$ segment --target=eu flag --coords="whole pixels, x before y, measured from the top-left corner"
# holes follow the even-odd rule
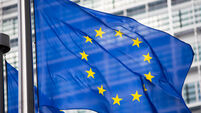
[[[191,46],[164,32],[150,28],[139,23],[135,20],[127,17],[117,16],[82,7],[68,0],[34,0],[35,14],[36,44],[37,50],[37,69],[38,77],[39,99],[40,105],[52,106],[62,110],[73,109],[88,109],[96,111],[100,113],[131,113],[135,112],[144,113],[188,113],[190,112],[181,96],[182,88],[184,81],[193,59],[193,52]],[[42,100],[42,94],[47,97],[46,101]]]
[[[8,63],[6,61],[6,65],[7,81],[7,88],[8,94],[7,92],[8,98],[7,96],[8,100],[8,113],[18,113],[18,71]],[[47,106],[41,106],[40,109],[40,113],[64,113],[55,108]],[[37,94],[37,89],[38,88],[34,87],[35,91],[35,113],[38,113],[38,106],[37,101],[38,103]]]

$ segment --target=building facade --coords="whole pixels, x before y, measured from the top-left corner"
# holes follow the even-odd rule
[[[201,0],[71,0],[83,6],[97,10],[110,13],[121,16],[127,16],[133,18],[141,23],[154,28],[165,31],[184,41],[188,43],[193,47],[195,54],[194,60],[184,85],[182,94],[185,101],[193,113],[200,113],[201,109],[201,49]],[[0,0],[0,32],[6,33],[6,34],[10,35],[11,39],[11,50],[5,57],[13,66],[17,68],[18,62],[18,41],[17,37],[18,37],[17,0]],[[72,111],[72,113],[83,113],[87,111]],[[35,52],[34,43],[33,44],[33,53]],[[34,53],[34,64],[36,57]],[[34,28],[32,32],[34,37]],[[32,21],[32,29],[34,26]],[[34,19],[32,15],[32,19]]]

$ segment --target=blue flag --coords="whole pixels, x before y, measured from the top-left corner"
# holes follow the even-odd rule
[[[7,73],[7,88],[8,94],[7,92],[8,98],[7,96],[8,100],[8,113],[18,113],[18,71],[8,63],[6,61]]]
[[[18,71],[8,63],[6,61],[7,75],[7,86],[8,90],[7,88],[8,94],[8,113],[18,113]],[[46,106],[41,106],[40,109],[40,113],[62,113],[64,112],[60,112],[58,109]],[[35,113],[38,113],[37,95],[36,91],[37,93],[37,89],[38,88],[34,87],[35,93]]]
[[[39,97],[39,101],[40,105],[52,106],[62,110],[73,109],[88,109],[96,111],[100,113],[131,113],[135,112],[144,113],[189,113],[190,111],[186,106],[181,94],[184,81],[192,62],[193,56],[193,52],[191,46],[164,32],[147,27],[130,18],[108,14],[82,7],[68,0],[34,0],[35,8],[35,25],[36,33],[37,55],[37,62]],[[42,100],[42,94],[48,98],[46,101]]]

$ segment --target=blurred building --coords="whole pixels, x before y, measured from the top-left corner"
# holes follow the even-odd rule
[[[71,0],[83,6],[97,10],[106,12],[122,16],[127,16],[131,17],[144,24],[151,27],[165,31],[188,43],[193,47],[195,54],[194,61],[191,68],[184,85],[183,90],[183,97],[189,107],[193,113],[200,113],[201,107],[201,88],[200,90],[201,84],[201,0]],[[11,39],[11,45],[12,49],[6,56],[6,58],[11,64],[17,68],[18,56],[18,38],[17,40],[18,33],[17,4],[17,0],[0,0],[0,32],[6,33],[6,34],[10,35]],[[32,31],[34,37],[34,29]],[[35,49],[33,48],[33,52],[35,53]],[[83,113],[86,111],[78,111]],[[35,62],[35,55],[34,56],[34,64]],[[74,111],[73,113],[79,113]],[[33,42],[33,46],[35,46]]]

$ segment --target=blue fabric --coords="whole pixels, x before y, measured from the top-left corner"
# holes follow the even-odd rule
[[[39,101],[40,105],[51,106],[62,110],[75,109],[88,109],[96,111],[100,113],[131,113],[135,112],[144,113],[188,113],[190,112],[181,96],[182,88],[184,81],[192,62],[193,56],[193,52],[191,46],[164,32],[145,26],[130,18],[108,14],[82,7],[68,0],[34,0],[35,14],[36,44],[37,50],[37,64],[39,96]],[[114,103],[114,98],[117,96],[122,99],[119,103]],[[98,93],[101,86],[106,90],[103,95]],[[138,91],[139,101],[133,98],[131,94],[135,95]],[[150,80],[145,76],[150,74],[155,77]],[[142,42],[138,45],[133,44],[137,39]],[[106,32],[101,35],[97,35],[98,30]],[[148,54],[153,59],[146,60],[145,58]],[[92,39],[91,42],[84,39],[87,36]],[[47,100],[42,100],[43,96],[47,97]],[[124,35],[117,34],[119,30]],[[88,56],[83,57],[84,51]],[[91,75],[88,74],[91,68]],[[147,90],[144,89],[144,85]]]
[[[8,63],[6,61],[7,73],[7,80],[8,84],[7,82],[8,100],[8,113],[18,113],[18,71]]]
[[[8,113],[18,113],[18,71],[8,63],[6,61],[7,73],[7,80],[8,84],[7,82],[8,90]],[[62,113],[64,112],[60,112],[58,109],[46,106],[40,106],[40,113]],[[37,94],[36,91],[37,93],[37,89],[38,88],[34,87],[35,93],[35,113],[38,113]]]
[[[40,106],[39,112],[40,111],[39,113],[63,113],[65,112],[61,111],[60,110],[50,106]]]

